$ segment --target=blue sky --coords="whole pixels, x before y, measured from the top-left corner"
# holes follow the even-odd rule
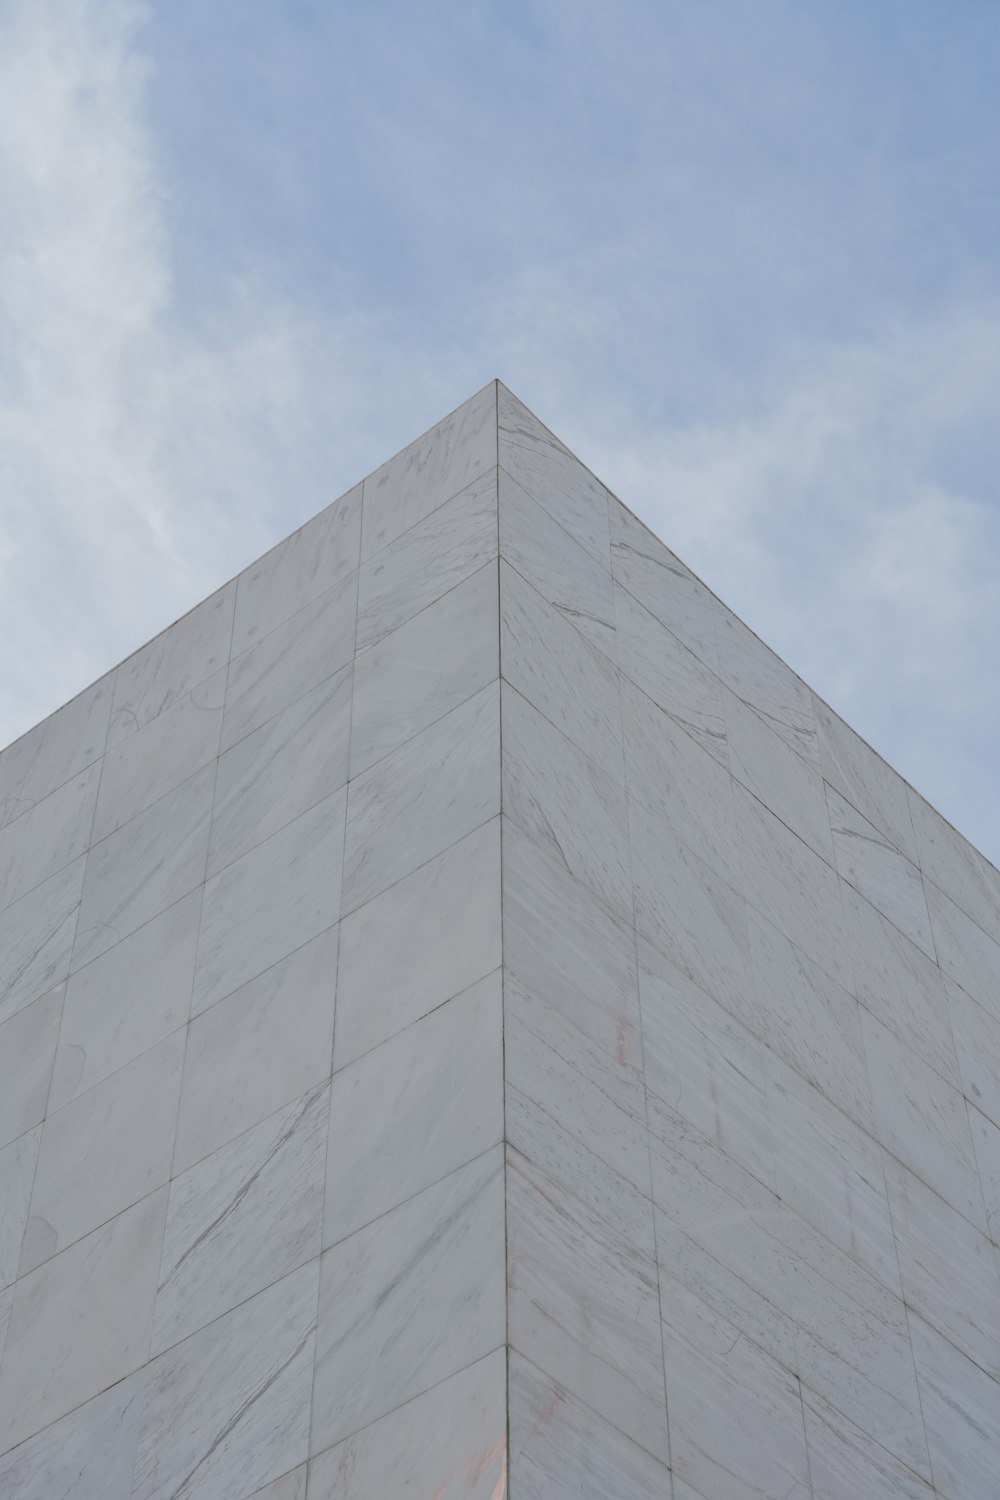
[[[994,1],[660,0],[345,4],[263,0],[0,0],[0,744],[20,733],[497,374],[752,626],[995,861],[1000,858],[997,738],[1000,710],[1000,7]]]

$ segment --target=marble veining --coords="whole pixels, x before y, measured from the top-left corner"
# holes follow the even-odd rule
[[[101,757],[106,743],[115,679],[114,671],[101,678],[65,705],[0,752],[0,829],[19,817]]]
[[[144,1405],[144,1375],[140,1373],[121,1381],[42,1430],[0,1460],[0,1493],[22,1500],[95,1500],[128,1500]]]
[[[82,856],[31,892],[0,912],[0,1024],[63,980],[69,973],[87,857]]]
[[[831,787],[827,792],[837,865],[840,875],[914,943],[933,959],[935,952],[920,871]]]
[[[9,906],[78,858],[88,848],[100,773],[100,763],[95,763],[0,831],[0,909]]]
[[[5,1144],[34,1127],[45,1115],[63,1003],[63,987],[60,986],[17,1012],[0,1026],[0,1144]]]
[[[13,1140],[0,1150],[0,1251],[0,1291],[13,1283],[17,1275],[23,1233],[27,1219],[36,1161],[41,1135],[41,1126],[37,1126]]]
[[[716,638],[720,605],[693,573],[614,497],[610,497],[609,509],[612,571],[615,579],[697,657],[715,672],[718,664]]]

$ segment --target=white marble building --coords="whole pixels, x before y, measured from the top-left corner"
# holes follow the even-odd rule
[[[1000,875],[751,633],[504,389],[493,384],[0,756],[0,1493],[4,1500],[605,1500],[997,1500],[1000,1480]]]

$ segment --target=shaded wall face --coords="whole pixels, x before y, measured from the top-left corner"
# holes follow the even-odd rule
[[[0,757],[0,1494],[13,1500],[300,1499],[314,1497],[447,1493],[471,1474],[487,1496],[503,1481],[506,1417],[500,880],[500,807],[495,389],[493,385]]]

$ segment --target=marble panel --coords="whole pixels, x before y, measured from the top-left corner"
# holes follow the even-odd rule
[[[320,1250],[323,1182],[330,1094],[321,1084],[171,1181],[151,1345],[153,1356],[174,1345],[318,1255]]]
[[[0,1375],[0,1454],[22,1441],[140,1367],[147,1357],[167,1193],[162,1188],[17,1282]]]
[[[54,1111],[94,1086],[184,1025],[188,1019],[202,898],[197,889],[82,969],[76,970],[67,984],[49,1105]]]
[[[498,385],[498,461],[500,466],[606,569],[610,571],[610,546],[608,512],[609,494],[605,488],[553,434],[502,385]]]
[[[505,1340],[503,1147],[497,1146],[325,1252],[322,1257],[312,1434],[313,1450],[321,1452],[499,1347]]]
[[[501,657],[503,678],[621,784],[624,779],[621,734],[621,704],[618,673],[608,658],[503,560],[500,565],[501,609]]]
[[[2,1359],[12,1307],[15,1289],[14,1284],[0,1293],[0,1359]]]
[[[350,763],[352,778],[464,702],[499,676],[497,568],[490,562],[358,657],[355,664]]]
[[[761,1496],[781,1496],[783,1500],[812,1500],[798,1380],[669,1274],[661,1273],[660,1282],[668,1397],[672,1472],[702,1495],[725,1495],[727,1500],[757,1500]]]
[[[362,560],[367,560],[497,465],[497,405],[495,381],[488,385],[367,477],[364,482],[363,522],[361,550]]]
[[[843,987],[850,986],[851,977],[838,878],[834,871],[791,831],[738,784],[734,790],[743,877],[749,902]]]
[[[615,643],[614,603],[611,574],[511,477],[501,470],[499,480],[500,555],[568,621],[614,661]]]
[[[507,1153],[508,1335],[512,1345],[587,1405],[665,1463],[669,1461],[656,1266],[603,1215],[595,1212],[510,1148]]]
[[[16,1013],[0,1027],[0,1144],[5,1144],[33,1128],[45,1115],[59,1030],[64,988],[61,986]]]
[[[96,762],[0,830],[0,909],[6,908],[84,854],[89,844],[100,773],[100,762]]]
[[[665,838],[676,838],[716,871],[735,884],[739,882],[739,860],[731,780],[728,772],[666,713],[627,679],[622,680],[622,706],[627,788],[632,799],[653,815]]]
[[[884,1496],[893,1500],[934,1500],[934,1491],[914,1472],[902,1464],[874,1439],[804,1385],[801,1389],[814,1500],[857,1500],[863,1496]]]
[[[118,667],[107,744],[109,751],[228,664],[236,596],[236,581],[231,581],[134,653]]]
[[[632,911],[628,819],[624,788],[521,696],[505,685],[502,704],[503,726],[503,808],[505,820],[566,867],[568,873],[593,892],[618,916],[629,921]]]
[[[834,849],[824,784],[818,770],[769,725],[767,721],[733,692],[725,689],[723,697],[729,752],[729,762],[733,777],[822,858],[833,865]]]
[[[144,1403],[144,1376],[140,1373],[119,1382],[33,1436],[0,1459],[0,1492],[14,1500],[98,1500],[129,1500]]]
[[[716,635],[721,606],[711,593],[684,564],[615,497],[609,496],[612,571],[615,579],[693,653],[713,670],[717,669]]]
[[[853,990],[863,1006],[901,1039],[952,1085],[960,1088],[960,1077],[942,972],[929,957],[851,887],[844,885],[841,891],[853,971]]]
[[[69,971],[77,923],[78,908],[85,874],[86,856],[82,856],[21,899],[0,912],[0,1024],[64,979]]]
[[[42,1127],[38,1125],[0,1149],[0,1289],[6,1288],[16,1279],[21,1250],[22,1237],[27,1219],[35,1167]]]
[[[469,835],[349,915],[342,921],[333,1062],[338,1070],[500,966],[500,854],[499,819]]]
[[[555,1496],[572,1496],[575,1500],[664,1500],[671,1495],[671,1475],[665,1465],[586,1405],[573,1398],[564,1387],[512,1350],[510,1357],[510,1491],[521,1500],[548,1500]]]
[[[357,574],[351,573],[233,658],[229,668],[220,748],[224,751],[319,686],[352,662],[355,648]]]
[[[729,611],[720,607],[717,619],[718,670],[723,683],[748,707],[754,710],[781,740],[793,749],[815,770],[820,770],[820,756],[812,695],[800,678],[747,626]]]
[[[333,926],[195,1018],[189,1027],[174,1157],[174,1172],[183,1171],[327,1078],[331,1070],[334,1005],[339,929]]]
[[[874,825],[890,843],[913,863],[917,862],[917,849],[910,814],[906,783],[868,744],[820,699],[813,695],[823,775],[828,784]]]
[[[748,946],[746,906],[742,894],[682,844],[661,829],[650,812],[630,802],[631,845],[636,928],[697,985],[732,1010],[748,981]]]
[[[340,789],[268,838],[206,882],[191,1013],[196,1016],[334,924],[339,916],[346,788]]]
[[[884,1166],[904,1297],[911,1308],[996,1379],[1000,1375],[1000,1260],[995,1246],[889,1154],[885,1153]]]
[[[497,556],[498,546],[496,469],[490,469],[461,492],[363,563],[359,577],[357,633],[358,652],[371,647]]]
[[[431,859],[500,812],[500,684],[495,681],[352,780],[348,795],[342,912],[349,912]]]
[[[921,868],[925,876],[942,890],[996,942],[1000,944],[1000,872],[939,813],[908,786],[909,806]]]
[[[21,1261],[22,1276],[167,1182],[169,1178],[184,1049],[184,1033],[180,1030],[62,1108],[48,1115],[43,1131]]]
[[[947,1004],[958,1061],[959,1084],[969,1101],[996,1124],[1000,1126],[1000,1022],[974,1001],[954,981],[946,980]]]
[[[309,1500],[371,1500],[377,1496],[413,1495],[441,1500],[501,1500],[506,1490],[506,1350],[498,1349],[474,1365],[454,1375],[356,1433],[312,1460],[309,1473]]]
[[[236,603],[231,656],[235,658],[309,604],[323,596],[358,569],[360,558],[362,486],[358,484],[247,568],[237,579]]]
[[[87,861],[72,967],[81,968],[183,897],[203,881],[208,847],[215,765],[208,766],[90,850]]]
[[[306,1500],[308,1467],[303,1464],[254,1492],[250,1500]]]
[[[214,760],[218,754],[226,676],[224,667],[116,746],[104,756],[91,841],[99,842]]]
[[[615,584],[615,598],[618,656],[621,673],[648,696],[725,769],[729,768],[721,685],[718,678],[683,644],[623,588]]]
[[[957,1211],[982,1230],[987,1230],[983,1200],[964,1098],[867,1012],[861,1013],[879,1141]]]
[[[830,818],[836,854],[836,865],[842,877],[858,891],[900,931],[933,959],[935,953],[921,876],[917,867],[902,855],[882,834],[835,791],[828,787]]]
[[[970,1105],[968,1109],[969,1121],[985,1204],[990,1235],[996,1244],[1000,1247],[1000,1128]]]
[[[207,871],[210,878],[346,784],[350,735],[352,670],[346,667],[225,752],[219,760]]]
[[[116,675],[112,672],[101,678],[0,752],[0,829],[16,819],[65,783],[71,780],[104,753]]]
[[[939,963],[943,971],[984,1007],[994,1018],[1000,1021],[1000,946],[933,884],[927,882],[925,889]]]
[[[152,1361],[148,1369],[146,1402],[131,1500],[241,1500],[301,1463],[308,1452],[310,1390],[315,1333],[317,1264],[314,1260]]]
[[[911,1313],[911,1335],[936,1490],[949,1497],[989,1497],[996,1489],[997,1455],[1000,1450],[1000,1385],[916,1315]]]
[[[499,969],[335,1074],[332,1089],[326,1173],[324,1245],[341,1240],[444,1177],[504,1138],[503,1068],[503,996]]]

